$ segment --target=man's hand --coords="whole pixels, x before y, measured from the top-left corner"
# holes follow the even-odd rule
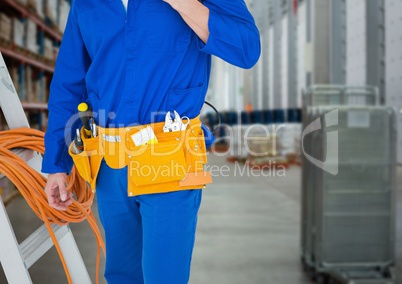
[[[69,205],[73,202],[72,193],[68,191],[66,187],[67,185],[66,181],[67,179],[67,173],[56,173],[54,174],[49,174],[45,190],[48,200],[49,205],[54,208],[60,210],[65,211]]]
[[[183,19],[188,25],[198,36],[205,44],[209,37],[209,30],[208,26],[209,16],[209,9],[197,0],[161,0],[171,5],[173,9],[174,9],[180,14]]]

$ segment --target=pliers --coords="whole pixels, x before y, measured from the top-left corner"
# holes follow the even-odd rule
[[[166,132],[173,132],[185,130],[190,121],[189,117],[184,116],[182,119],[179,114],[174,110],[174,119],[172,120],[170,111],[168,111],[165,117],[165,124],[163,128],[163,131]],[[186,123],[183,123],[183,121],[186,121]]]

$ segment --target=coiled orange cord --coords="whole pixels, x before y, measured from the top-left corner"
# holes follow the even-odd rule
[[[68,188],[76,198],[66,211],[59,211],[49,206],[44,189],[47,179],[27,165],[27,163],[11,151],[11,149],[22,148],[33,150],[43,154],[44,152],[44,133],[40,131],[28,128],[19,128],[0,132],[0,172],[6,176],[18,189],[34,212],[45,224],[47,228],[59,255],[69,283],[72,283],[71,277],[61,250],[51,226],[51,222],[62,226],[71,223],[78,223],[87,220],[95,236],[98,246],[97,250],[96,269],[96,283],[99,283],[100,249],[105,253],[105,246],[99,228],[96,223],[95,217],[91,211],[94,195],[85,182],[77,173],[74,167],[71,173],[68,177]]]

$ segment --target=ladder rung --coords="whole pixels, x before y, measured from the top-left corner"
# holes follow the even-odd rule
[[[27,269],[29,268],[40,258],[53,246],[53,242],[47,230],[45,225],[43,225],[38,229],[25,240],[20,244],[20,249],[22,256],[24,260],[24,263]],[[59,226],[55,224],[51,224],[52,228],[56,236],[57,240],[62,239],[70,230],[68,226]]]

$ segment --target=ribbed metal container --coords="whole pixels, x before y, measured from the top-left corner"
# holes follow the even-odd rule
[[[313,165],[305,157],[302,153],[302,183],[301,206],[301,256],[303,260],[310,265],[313,266],[313,261],[312,257],[313,253],[313,237],[312,232],[314,228],[314,207],[312,203],[315,194],[312,192],[314,179],[312,169]],[[341,105],[343,100],[344,86],[335,85],[335,86],[324,85],[322,86],[312,86],[303,93],[303,107],[302,109],[303,113],[302,118],[303,130],[313,121],[316,115],[311,109],[312,107],[319,106]],[[302,135],[302,141],[305,152],[310,153],[314,150],[314,142],[311,135],[306,135],[304,138]]]
[[[365,106],[376,105],[378,101],[377,89],[370,87],[348,87],[340,85],[317,85],[309,88],[303,95],[303,130],[315,120],[323,114],[318,107],[330,107],[327,111],[343,106],[349,105],[354,106]],[[316,166],[306,159],[305,155],[302,155],[302,193],[301,216],[301,254],[303,262],[309,266],[314,267],[315,265],[314,247],[316,235],[316,205],[315,207],[316,189],[315,185],[317,180],[314,170]],[[365,156],[371,147],[369,143],[360,143],[367,140],[360,133],[350,137],[344,138],[341,134],[339,137],[339,144],[346,147],[340,154],[352,158],[351,154],[360,153]],[[303,137],[304,152],[316,157],[317,148],[322,147],[317,141],[315,137],[318,133],[311,133]],[[348,142],[360,145],[358,152],[352,147],[347,148]],[[345,188],[354,182],[349,180],[345,182]],[[374,146],[378,144],[378,141],[373,143]]]
[[[388,107],[347,107],[343,106],[337,108],[338,124],[327,127],[324,122],[321,129],[314,134],[314,143],[321,146],[315,147],[314,156],[329,163],[335,162],[328,155],[326,148],[328,133],[338,132],[338,172],[335,176],[318,167],[312,168],[314,179],[313,185],[315,214],[313,256],[316,268],[358,266],[386,267],[395,262],[395,237],[395,170],[396,128],[394,112]],[[319,108],[318,113],[325,114],[332,109],[326,108]]]

